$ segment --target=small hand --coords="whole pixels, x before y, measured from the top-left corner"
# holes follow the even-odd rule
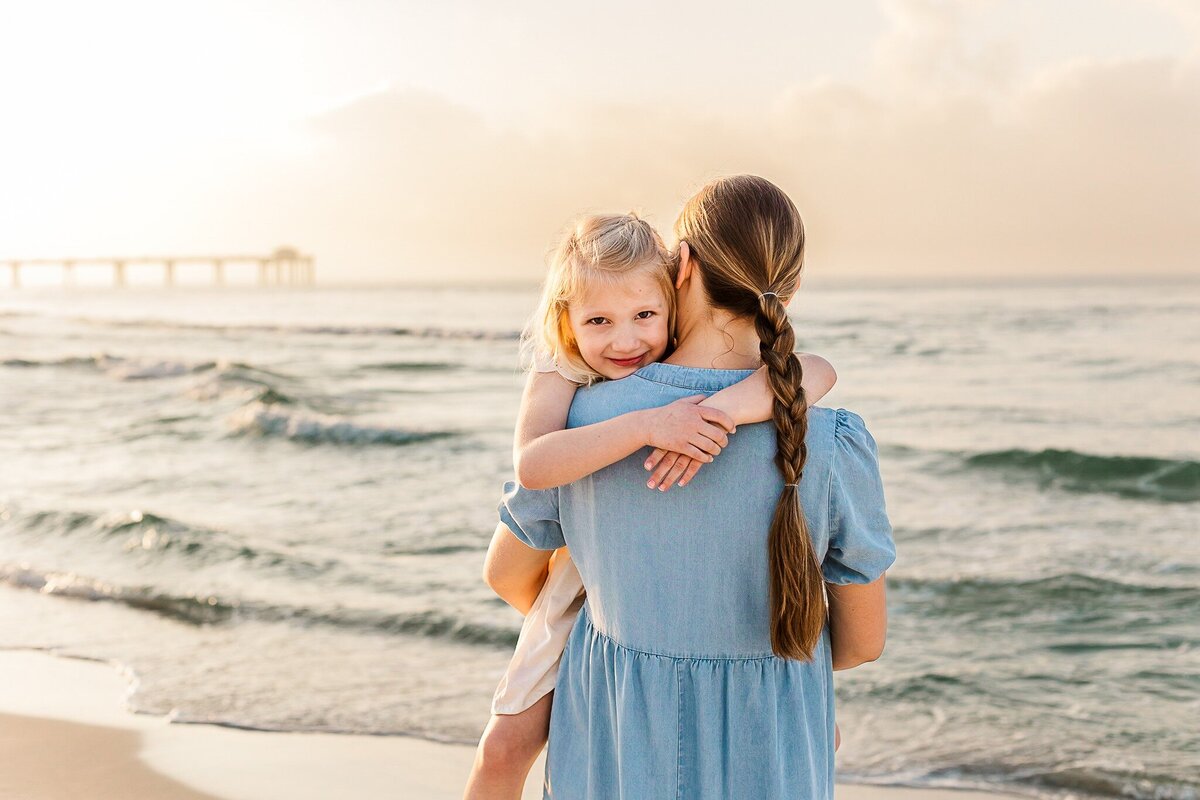
[[[655,469],[647,484],[649,488],[657,488],[661,491],[668,491],[678,478],[678,485],[682,487],[688,483],[700,469],[704,462],[676,453],[656,448],[644,464],[646,470]]]
[[[735,429],[733,420],[724,412],[712,407],[699,405],[705,398],[703,394],[678,400],[655,410],[649,424],[646,441],[653,447],[693,458],[706,463],[711,461],[728,442],[727,434]]]

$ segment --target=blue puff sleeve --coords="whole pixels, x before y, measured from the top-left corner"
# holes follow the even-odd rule
[[[529,490],[511,481],[504,484],[504,494],[498,509],[500,519],[518,539],[530,547],[541,550],[552,550],[566,546],[559,518],[559,489]]]
[[[829,502],[829,547],[821,567],[825,581],[838,585],[871,583],[880,577],[895,561],[896,555],[891,526],[886,513],[884,493],[879,468],[876,443],[860,416],[844,409],[837,409]]]

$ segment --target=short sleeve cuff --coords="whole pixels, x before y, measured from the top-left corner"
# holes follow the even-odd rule
[[[528,546],[540,550],[554,550],[566,545],[559,519],[558,489],[536,490],[527,489],[510,480],[504,484],[504,494],[498,507],[500,521],[519,539]]]
[[[545,350],[539,348],[534,350],[532,356],[532,367],[535,372],[544,373],[559,371],[554,357]]]
[[[838,409],[829,503],[829,546],[822,565],[824,581],[838,585],[871,583],[878,579],[895,562],[896,554],[891,525],[887,515],[882,481],[879,468],[876,442],[859,416],[844,409]]]

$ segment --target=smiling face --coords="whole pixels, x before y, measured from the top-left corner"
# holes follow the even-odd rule
[[[661,358],[667,350],[669,335],[669,320],[667,300],[664,296],[661,282],[647,271],[637,271],[613,281],[597,282],[576,301],[571,303],[568,314],[573,335],[583,360],[596,372],[608,379],[620,379]]]

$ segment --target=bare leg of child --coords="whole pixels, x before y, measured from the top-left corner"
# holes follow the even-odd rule
[[[835,722],[835,754],[840,745],[841,740],[840,729],[839,727]]]
[[[493,715],[481,738],[463,800],[519,800],[530,769],[547,742],[553,690],[523,712],[513,715]]]

